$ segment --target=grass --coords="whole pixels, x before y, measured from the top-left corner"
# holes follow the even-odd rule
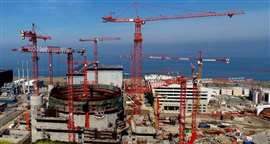
[[[0,140],[0,144],[13,144],[7,140]]]

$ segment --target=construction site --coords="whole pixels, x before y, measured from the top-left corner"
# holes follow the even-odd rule
[[[104,144],[243,144],[270,144],[270,87],[255,80],[245,79],[225,79],[206,78],[202,76],[204,63],[220,63],[220,65],[229,65],[232,60],[228,57],[204,57],[202,51],[198,52],[197,57],[177,57],[165,55],[149,55],[143,53],[143,41],[142,26],[151,22],[172,20],[174,21],[188,19],[196,20],[197,18],[204,19],[208,17],[222,17],[237,18],[246,13],[242,11],[227,11],[225,12],[202,12],[169,16],[163,15],[152,17],[138,17],[121,18],[110,15],[101,18],[104,23],[129,23],[135,26],[133,42],[134,46],[130,51],[130,55],[123,55],[118,57],[130,62],[128,69],[119,64],[113,65],[106,65],[98,59],[103,56],[98,51],[98,44],[107,41],[120,41],[121,37],[97,36],[86,38],[77,38],[78,43],[84,43],[86,48],[75,48],[55,46],[39,46],[38,41],[51,41],[54,37],[39,34],[36,29],[37,27],[33,22],[32,29],[20,31],[20,35],[26,45],[20,46],[11,50],[15,53],[29,53],[28,59],[32,61],[30,78],[28,67],[26,72],[18,76],[9,78],[0,89],[0,108],[1,112],[0,119],[0,141],[21,144],[36,143],[49,141],[55,143]],[[143,69],[144,60],[188,62],[192,64],[185,69],[190,69],[190,75],[144,74]],[[54,58],[60,55],[66,56],[66,70],[65,75],[58,77],[54,76],[54,72],[58,67],[54,65]],[[47,76],[44,78],[39,75],[39,63],[41,54],[48,56]],[[0,79],[4,78],[8,79],[7,74],[2,75],[0,70]],[[129,76],[124,76],[124,70],[129,71]],[[87,53],[91,53],[93,57],[89,58]]]

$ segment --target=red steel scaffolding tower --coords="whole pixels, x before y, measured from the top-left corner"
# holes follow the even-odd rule
[[[198,85],[198,75],[201,75],[199,74],[195,74],[195,68],[193,64],[191,64],[192,76],[192,93],[193,97],[192,102],[192,117],[191,132],[191,136],[188,142],[189,144],[193,144],[195,141],[197,137],[197,116],[198,110],[200,103],[199,105],[200,91]]]
[[[186,94],[187,90],[186,85],[186,79],[181,78],[179,81],[180,83],[180,96],[179,100],[180,104],[179,109],[179,144],[184,144],[185,142],[185,132],[186,116]]]
[[[73,53],[72,49],[68,49],[67,56],[67,65],[68,73],[67,71],[68,78],[67,76],[68,94],[68,121],[69,137],[69,141],[75,141],[75,135],[73,131],[75,127],[74,122],[74,114],[73,97],[73,66]]]

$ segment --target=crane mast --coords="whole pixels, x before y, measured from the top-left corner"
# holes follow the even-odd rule
[[[75,127],[74,122],[74,114],[73,107],[74,109],[73,102],[73,54],[71,49],[69,52],[68,50],[67,57],[67,65],[68,73],[67,71],[68,78],[67,76],[68,86],[68,121],[69,137],[69,141],[73,141],[74,143],[75,139],[75,133],[74,135],[73,131]]]
[[[185,79],[182,77],[181,76],[180,83],[180,92],[179,103],[180,101],[179,108],[179,144],[185,144],[185,133],[186,117],[186,97],[187,93],[186,95],[187,90],[186,85],[186,79]]]
[[[202,51],[199,51],[198,60],[197,58],[198,70],[198,79],[201,80],[202,76],[202,72],[203,62]]]
[[[194,67],[193,66],[191,67],[192,71],[192,97],[193,95],[192,103],[192,107],[193,107],[192,111],[192,115],[191,132],[191,136],[188,142],[189,144],[193,144],[197,137],[197,116],[200,100],[199,102],[200,96],[200,90],[198,86],[198,80],[199,74],[196,75],[194,71]]]
[[[83,71],[84,75],[83,86],[83,98],[87,99],[89,95],[89,83],[87,79],[87,68],[88,66],[87,55],[86,51],[82,51],[83,59],[84,57],[83,64]],[[85,106],[85,128],[90,128],[90,122],[89,109],[88,100]]]
[[[53,59],[52,52],[51,53],[51,48],[49,48],[48,59],[48,63],[49,77],[49,84],[52,85],[53,85],[53,62],[52,64]]]

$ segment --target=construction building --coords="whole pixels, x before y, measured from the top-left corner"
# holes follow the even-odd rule
[[[52,53],[67,55],[67,86],[54,85],[52,71],[52,58],[48,58],[50,82],[48,89],[48,97],[45,97],[45,92],[40,89],[37,82],[33,83],[33,94],[30,101],[31,122],[30,124],[29,115],[25,116],[26,128],[30,128],[31,123],[31,131],[32,143],[40,139],[45,139],[83,143],[119,143],[123,140],[128,143],[132,142],[137,143],[158,143],[158,139],[163,137],[160,126],[164,126],[166,122],[160,123],[159,113],[170,113],[179,115],[179,130],[175,124],[171,124],[174,120],[169,119],[166,125],[171,125],[178,130],[179,136],[178,142],[181,143],[187,139],[185,134],[186,126],[185,128],[186,117],[185,113],[192,113],[191,134],[191,139],[189,143],[194,143],[197,137],[197,109],[204,114],[208,112],[207,106],[211,95],[214,91],[200,84],[202,63],[203,61],[201,54],[197,60],[199,65],[198,76],[195,76],[193,68],[192,79],[181,77],[172,83],[166,83],[166,85],[154,86],[150,82],[152,93],[159,105],[155,110],[150,109],[142,114],[141,106],[143,106],[144,100],[142,97],[149,89],[148,85],[141,81],[143,73],[142,68],[142,45],[143,37],[141,31],[142,26],[145,22],[176,19],[196,18],[218,16],[227,16],[231,17],[234,15],[243,14],[243,12],[228,12],[224,13],[208,12],[203,13],[173,16],[163,16],[144,18],[137,17],[135,18],[115,18],[110,15],[102,17],[104,22],[135,23],[134,48],[130,55],[131,60],[130,67],[131,85],[125,85],[125,93],[132,95],[133,109],[132,115],[125,117],[124,113],[122,92],[123,84],[123,66],[110,66],[100,65],[98,61],[97,48],[97,42],[103,40],[98,38],[90,39],[80,39],[80,41],[90,41],[94,42],[94,60],[91,65],[88,65],[86,50],[82,49],[77,51],[70,48],[65,49],[58,47],[48,47],[44,50],[38,49],[37,44],[38,39],[46,41],[52,38],[48,36],[36,34],[34,23],[31,31],[21,31],[21,35],[23,39],[28,38],[33,47],[23,47],[22,51],[32,53],[33,73],[33,80],[39,80],[38,53],[49,53],[49,57],[52,57]],[[78,53],[84,57],[84,63],[74,73],[73,66],[73,53]],[[243,90],[236,89],[235,92],[231,89],[222,90],[218,93],[225,95],[243,94]],[[217,59],[208,59],[208,61],[217,61]],[[160,131],[160,137],[157,137]],[[125,121],[127,120],[128,128]],[[152,124],[155,123],[155,128]]]
[[[73,96],[74,105],[75,141],[78,142],[91,143],[95,142],[100,143],[104,143],[108,142],[115,143],[120,143],[121,139],[121,132],[125,127],[123,112],[121,89],[117,87],[110,85],[89,85],[89,94],[86,98],[82,98],[83,92],[80,85],[74,85],[74,98]],[[38,105],[41,109],[33,116],[31,120],[32,136],[32,142],[42,139],[47,138],[52,140],[69,141],[68,116],[68,90],[66,86],[56,86],[51,90],[48,101],[45,107],[41,103],[37,101],[33,101],[33,104]],[[90,128],[85,128],[86,118],[86,112],[89,112],[89,118]]]
[[[255,104],[270,104],[270,88],[254,88],[251,90],[251,94],[252,100]]]
[[[152,89],[153,95],[155,98],[158,97],[160,102],[160,111],[164,113],[179,113],[180,87],[180,85],[178,84],[169,84],[171,85],[157,87]],[[207,112],[207,105],[211,94],[209,89],[205,87],[201,87],[200,90],[200,102],[199,111],[202,112]],[[191,113],[192,111],[192,103],[194,98],[192,93],[193,89],[192,83],[190,80],[187,84],[186,99],[186,111],[187,113]]]
[[[117,86],[117,87],[122,88],[123,78],[123,66],[119,65],[100,65],[97,67],[98,75],[98,82],[96,83],[103,84]],[[81,67],[78,67],[77,70],[74,74],[73,79],[74,77],[73,83],[76,84],[83,84],[83,68],[81,64]],[[89,65],[87,69],[87,80],[91,82],[93,82],[95,79],[95,70],[94,65]]]

